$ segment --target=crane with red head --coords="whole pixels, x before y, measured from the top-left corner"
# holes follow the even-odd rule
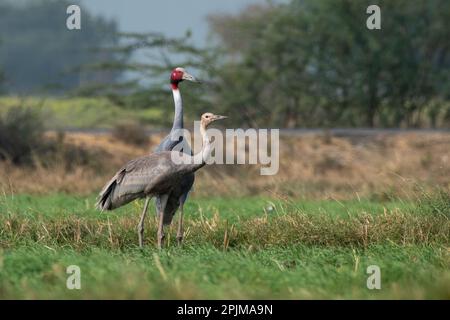
[[[194,170],[182,177],[178,183],[170,188],[170,192],[166,194],[162,193],[156,193],[152,194],[155,198],[156,211],[162,224],[167,225],[171,224],[174,215],[178,209],[180,210],[177,234],[177,241],[181,244],[183,237],[183,207],[186,200],[195,180]],[[190,74],[182,67],[178,67],[173,69],[170,75],[170,83],[175,106],[174,118],[172,127],[170,132],[161,142],[154,151],[157,153],[172,151],[178,144],[183,143],[182,151],[192,157],[192,152],[182,134],[179,130],[183,130],[183,107],[182,100],[179,88],[180,83],[184,81],[199,82],[195,77]],[[115,187],[121,183],[113,179],[105,187],[99,195],[99,201],[96,205],[102,210],[111,210],[123,205],[138,198],[146,197],[146,199],[138,228],[139,246],[143,247],[144,222],[151,195],[140,190],[134,190],[134,186],[131,182],[126,189],[119,190]],[[158,240],[162,242],[163,238]]]

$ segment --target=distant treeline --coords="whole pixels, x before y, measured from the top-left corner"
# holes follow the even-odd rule
[[[286,5],[249,8],[238,16],[217,16],[211,18],[212,29],[219,35],[220,47],[226,51],[229,58],[222,68],[220,100],[230,111],[237,108],[249,124],[256,119],[263,119],[265,125],[274,124],[287,127],[306,126],[442,126],[450,124],[450,2],[435,0],[408,1],[404,0],[389,1],[299,0]],[[381,8],[381,30],[367,30],[366,25],[366,8],[371,4],[378,4]]]
[[[45,73],[46,63],[57,75],[71,63],[84,66],[79,70],[71,70],[80,77],[80,71],[97,76],[95,82],[79,82],[80,78],[68,84],[73,95],[104,95],[123,108],[153,108],[167,111],[172,104],[167,84],[167,72],[175,66],[182,65],[205,80],[203,85],[185,84],[183,92],[187,113],[192,116],[206,110],[230,115],[230,123],[241,126],[270,127],[450,127],[450,1],[444,0],[395,1],[294,0],[283,4],[268,3],[249,7],[237,15],[213,15],[208,18],[212,39],[206,48],[198,48],[191,44],[189,32],[185,37],[170,39],[158,33],[138,34],[117,34],[115,24],[99,18],[90,18],[98,30],[110,30],[110,36],[101,40],[94,34],[81,31],[79,37],[90,37],[83,44],[103,49],[94,51],[98,59],[56,59],[59,64],[48,58],[49,52],[64,50],[72,41],[46,41],[44,36],[39,37],[28,28],[29,50],[19,52],[33,56],[30,62],[24,63],[9,57],[5,60],[4,50],[12,50],[13,40],[0,45],[0,65],[4,68],[6,81],[19,70],[25,74],[33,61],[43,68],[32,71],[36,78]],[[367,7],[376,3],[381,9],[381,30],[370,30],[366,27]],[[147,51],[149,58],[145,61],[135,61],[129,58],[137,51]],[[4,37],[6,23],[0,9],[0,39]],[[55,1],[42,1],[41,6],[51,11],[55,5]],[[28,87],[42,85],[42,79],[29,79]],[[129,72],[126,82],[117,77],[124,72]],[[9,90],[19,92],[23,89],[19,85]],[[101,74],[110,74],[103,79]]]

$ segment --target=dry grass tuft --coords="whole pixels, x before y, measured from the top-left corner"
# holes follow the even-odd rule
[[[123,141],[124,143],[131,144],[144,147],[148,144],[149,140],[145,131],[145,127],[138,123],[134,122],[125,122],[119,124],[115,126],[113,130],[112,135],[115,139],[119,141]]]
[[[376,215],[364,213],[349,217],[341,217],[320,213],[316,214],[306,213],[294,208],[287,207],[276,214],[245,219],[235,224],[231,224],[217,214],[210,218],[187,219],[185,223],[185,244],[191,245],[211,244],[217,248],[226,250],[233,247],[259,249],[275,246],[287,246],[298,244],[320,246],[365,247],[376,244],[389,243],[402,246],[418,244],[423,245],[450,245],[450,219],[444,215],[401,211],[397,209]],[[71,247],[77,250],[87,249],[91,246],[110,249],[123,249],[137,245],[136,227],[138,215],[114,217],[113,223],[108,219],[81,218],[73,216],[52,218],[35,217],[31,218],[19,214],[0,217],[3,228],[0,232],[0,247],[7,248],[35,243],[51,247]],[[147,228],[146,239],[152,247],[156,245],[156,217]],[[168,245],[176,245],[175,239],[170,237],[173,232],[169,231]],[[450,209],[450,203],[446,204]]]
[[[408,197],[415,192],[417,185],[450,188],[450,134],[419,134],[405,133],[378,136],[369,138],[353,138],[329,137],[325,139],[320,135],[310,135],[299,137],[282,137],[280,148],[280,168],[278,174],[273,176],[260,176],[258,165],[211,165],[199,171],[194,194],[205,196],[216,194],[231,196],[238,196],[260,194],[277,194],[289,197],[304,197],[320,199],[342,199],[368,196],[383,200],[393,197]],[[67,192],[81,194],[97,192],[116,170],[127,161],[133,158],[150,152],[163,135],[155,135],[150,138],[148,147],[141,147],[125,143],[106,135],[68,134],[63,137],[62,145],[69,148],[88,150],[87,157],[62,157],[57,161],[32,168],[22,168],[4,163],[0,164],[0,187],[5,193],[18,192],[35,193],[58,192]],[[67,160],[72,162],[71,166],[66,165]]]

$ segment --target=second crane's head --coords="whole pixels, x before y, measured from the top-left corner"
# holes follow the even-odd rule
[[[204,128],[208,127],[211,123],[218,120],[224,119],[228,118],[225,116],[217,115],[207,112],[209,113],[206,113],[202,114],[201,119],[201,126]]]
[[[171,72],[170,81],[173,89],[174,89],[178,88],[178,84],[183,81],[185,80],[194,82],[198,82],[196,78],[187,72],[184,68],[178,67]]]

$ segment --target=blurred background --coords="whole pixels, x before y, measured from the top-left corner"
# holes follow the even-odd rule
[[[230,116],[225,127],[282,128],[280,173],[272,177],[260,177],[257,166],[212,166],[200,174],[212,179],[198,179],[196,194],[219,193],[233,195],[272,193],[297,197],[320,197],[352,198],[362,195],[378,198],[402,195],[417,185],[448,187],[450,182],[450,2],[445,0],[421,1],[242,0],[181,2],[172,0],[162,2],[105,0],[73,1],[57,0],[16,1],[0,0],[0,186],[4,192],[66,192],[86,194],[97,192],[107,178],[125,161],[148,152],[171,126],[174,106],[167,78],[171,69],[181,65],[202,80],[203,84],[183,83],[181,87],[185,109],[185,124],[189,129],[202,112],[209,111]],[[366,9],[371,3],[381,6],[382,30],[368,30]],[[81,6],[81,30],[68,30],[66,9],[71,3]]]

